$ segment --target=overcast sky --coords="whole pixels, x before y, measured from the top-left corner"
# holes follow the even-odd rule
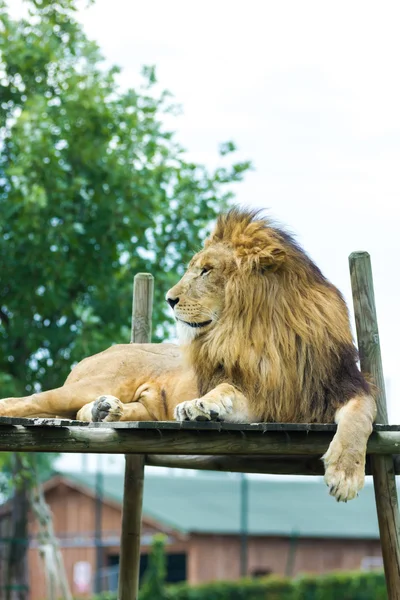
[[[400,174],[400,2],[392,2],[296,0],[203,0],[200,4],[186,0],[112,0],[97,0],[93,6],[78,11],[89,37],[98,42],[108,62],[122,66],[121,84],[125,86],[138,85],[142,64],[156,64],[160,85],[173,92],[184,112],[173,125],[190,158],[212,167],[218,164],[218,144],[232,138],[240,148],[239,157],[253,160],[255,169],[237,189],[237,199],[241,204],[268,208],[271,215],[288,226],[323,271],[341,290],[350,304],[351,297],[347,255],[354,250],[368,250],[372,256],[385,375],[389,385],[390,414],[392,421],[400,422],[400,405],[395,399],[400,392],[399,351],[400,329],[398,314],[400,283],[398,277],[400,254],[399,218]]]
[[[400,404],[394,400],[400,391],[399,352],[400,329],[398,311],[400,296],[399,268],[400,252],[399,218],[400,180],[400,2],[333,1],[203,0],[200,4],[183,0],[150,0],[140,2],[129,0],[97,0],[93,6],[79,13],[89,36],[98,42],[107,60],[123,67],[122,85],[137,85],[142,64],[156,64],[160,84],[173,92],[185,112],[173,125],[192,159],[214,166],[218,163],[218,143],[233,138],[240,150],[240,157],[253,159],[255,169],[237,189],[238,202],[252,206],[268,208],[271,214],[297,234],[299,240],[328,277],[342,290],[349,302],[351,297],[347,255],[354,250],[368,250],[372,256],[385,375],[389,381],[390,413],[392,421],[400,422]]]

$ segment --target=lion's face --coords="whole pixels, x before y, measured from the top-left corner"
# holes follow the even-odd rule
[[[217,322],[224,308],[225,291],[225,284],[235,265],[233,253],[224,244],[217,244],[203,250],[194,256],[190,263],[186,272],[180,281],[166,293],[166,298],[172,309],[177,323],[177,330],[179,338],[183,343],[188,343],[202,333],[211,329]]]
[[[230,312],[232,317],[232,305],[243,301],[243,293],[248,292],[253,297],[250,287],[251,282],[258,287],[261,282],[259,278],[266,279],[266,273],[274,273],[278,271],[285,259],[286,253],[277,234],[272,228],[268,228],[263,221],[253,222],[251,213],[231,213],[230,220],[220,218],[212,234],[205,242],[204,249],[193,257],[185,274],[179,282],[167,292],[166,298],[172,309],[176,318],[178,337],[182,343],[187,344],[224,321],[224,313]],[[227,302],[230,306],[224,311]],[[236,296],[236,303],[232,297]],[[239,311],[239,316],[244,311]]]

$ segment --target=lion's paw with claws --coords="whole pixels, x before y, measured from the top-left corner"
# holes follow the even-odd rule
[[[177,405],[174,412],[175,421],[225,421],[233,411],[233,404],[230,398],[225,396],[225,397],[218,399],[214,399],[205,397],[183,402]]]
[[[120,421],[123,413],[123,404],[119,399],[111,395],[102,395],[93,402],[87,404],[77,413],[77,420],[89,422],[116,422]]]
[[[365,460],[363,455],[359,455],[346,449],[339,443],[332,442],[323,459],[325,466],[325,482],[329,489],[329,493],[339,501],[346,502],[358,496],[359,491],[363,488],[365,479]]]

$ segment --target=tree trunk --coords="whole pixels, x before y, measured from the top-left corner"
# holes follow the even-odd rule
[[[72,600],[72,595],[69,586],[62,556],[57,539],[54,533],[51,511],[45,500],[42,487],[38,479],[36,466],[36,462],[34,459],[34,467],[37,485],[31,489],[31,507],[36,520],[38,524],[38,546],[40,555],[43,561],[46,578],[47,600],[57,600],[61,598],[64,600]]]
[[[28,519],[29,503],[28,484],[25,479],[21,479],[15,490],[11,506],[11,525],[9,534],[10,540],[6,567],[5,580],[6,587],[4,596],[6,600],[28,600],[29,591],[27,571],[27,551],[29,543],[28,538]],[[19,454],[14,454],[13,461],[13,471],[14,481],[21,472],[23,468],[21,458]]]
[[[57,540],[54,534],[51,511],[45,501],[42,487],[40,484],[35,453],[28,457],[29,463],[24,462],[23,455],[13,454],[13,478],[15,485],[15,491],[11,505],[10,529],[8,534],[10,541],[8,549],[4,580],[5,586],[4,596],[0,591],[0,598],[7,600],[29,600],[29,594],[27,563],[27,552],[29,544],[28,533],[28,516],[31,509],[38,525],[38,551],[43,561],[46,580],[46,600],[73,600],[66,575],[62,556]]]

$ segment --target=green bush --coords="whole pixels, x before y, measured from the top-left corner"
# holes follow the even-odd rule
[[[384,575],[380,572],[366,573],[350,572],[352,573],[339,572],[321,576],[303,576],[292,580],[276,577],[269,577],[261,579],[243,579],[235,581],[218,581],[195,586],[191,586],[185,583],[170,585],[164,585],[159,577],[164,568],[160,562],[159,545],[154,555],[155,562],[147,574],[147,578],[141,588],[139,596],[140,600],[340,600],[387,600],[387,596]],[[105,593],[96,600],[117,600],[117,595],[113,593]],[[156,564],[162,568],[154,570]]]
[[[344,573],[340,572],[322,576],[304,576],[297,579],[290,580],[282,578],[272,577],[256,580],[245,579],[229,582],[216,582],[195,586],[184,584],[168,586],[166,596],[159,598],[170,600],[339,600],[387,600],[385,581],[383,573]],[[155,596],[152,600],[159,600]]]
[[[293,583],[289,580],[281,578],[269,577],[268,580],[258,579],[242,579],[238,581],[223,581],[213,582],[196,586],[190,586],[186,584],[172,585],[167,588],[167,599],[170,600],[294,600],[293,591]]]
[[[306,576],[295,581],[296,591],[296,600],[336,600],[340,597],[340,600],[387,600],[387,595],[384,574],[380,572],[367,573],[349,572],[338,572],[318,577]]]
[[[163,536],[155,536],[149,560],[149,564],[141,584],[139,600],[340,600],[387,600],[387,596],[384,576],[383,572],[337,572],[321,576],[315,576],[307,575],[292,579],[270,576],[258,579],[244,579],[233,581],[217,581],[195,586],[191,586],[186,583],[166,585],[166,565]],[[117,600],[117,593],[104,593],[96,600]]]
[[[140,600],[167,600],[165,585],[166,573],[166,557],[164,548],[165,544],[165,536],[161,534],[154,536],[152,546],[151,552],[149,556],[149,562],[141,583],[140,594]]]

